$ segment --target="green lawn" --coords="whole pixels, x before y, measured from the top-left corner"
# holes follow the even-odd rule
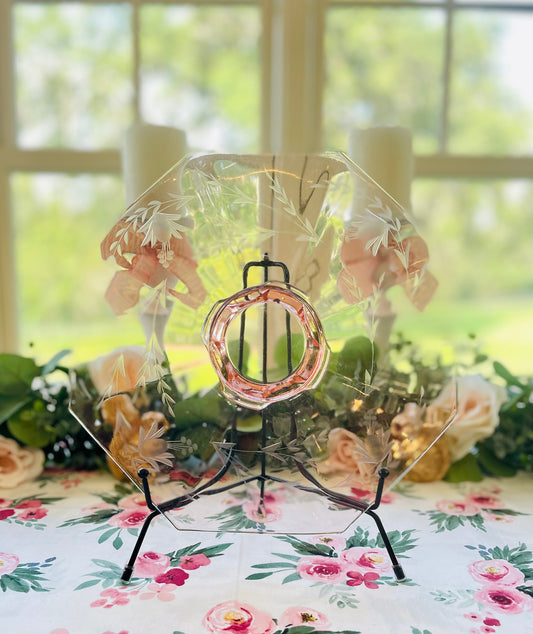
[[[530,297],[501,298],[456,302],[432,302],[422,313],[393,299],[399,313],[394,329],[418,344],[425,353],[432,354],[441,353],[449,359],[458,349],[468,344],[470,334],[475,334],[480,348],[494,360],[498,360],[516,374],[533,375],[533,303]],[[71,348],[72,352],[65,360],[65,364],[71,366],[91,359],[110,351],[119,345],[144,344],[143,333],[134,315],[115,319],[111,318],[105,323],[94,323],[83,326],[71,323],[56,324],[28,324],[22,329],[21,352],[43,363],[61,349]],[[190,356],[189,351],[182,359],[186,362]],[[27,341],[34,341],[33,346],[28,346]]]

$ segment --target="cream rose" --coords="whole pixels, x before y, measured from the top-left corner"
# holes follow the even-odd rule
[[[364,483],[372,483],[375,478],[377,460],[372,460],[369,454],[368,449],[363,440],[353,433],[343,428],[334,428],[329,432],[327,446],[329,457],[325,460],[317,465],[318,471],[324,475],[334,473],[342,473],[351,474],[354,480]]]
[[[134,389],[137,385],[142,375],[142,367],[146,360],[145,351],[141,346],[124,346],[116,349],[110,353],[99,357],[91,361],[86,365],[91,379],[94,385],[100,394],[113,394]]]
[[[468,375],[457,378],[457,411],[454,421],[446,433],[452,462],[456,461],[468,454],[470,450],[478,441],[491,436],[498,425],[499,419],[499,411],[506,398],[506,393],[504,388],[490,383],[479,375]],[[455,400],[455,385],[450,382],[432,404],[438,407],[448,408],[453,407]]]
[[[0,488],[13,488],[26,481],[34,479],[42,472],[45,458],[44,453],[38,449],[27,447],[21,448],[15,440],[0,436]]]

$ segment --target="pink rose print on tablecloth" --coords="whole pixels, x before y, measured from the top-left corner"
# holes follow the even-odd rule
[[[125,510],[109,518],[108,523],[110,526],[123,529],[140,528],[143,524],[146,518],[151,512],[148,508],[134,507]]]
[[[19,558],[16,554],[10,553],[0,553],[0,591],[5,592],[9,591],[23,593],[27,593],[31,591],[46,592],[50,589],[45,587],[42,584],[48,581],[43,574],[41,569],[50,567],[57,557],[52,557],[48,558],[42,563],[37,562],[25,563],[21,563]]]
[[[383,548],[370,549],[362,547],[356,547],[344,551],[341,556],[348,566],[348,570],[357,569],[361,571],[387,572],[391,571],[391,565],[387,551]]]
[[[132,597],[138,595],[141,600],[156,599],[167,602],[176,599],[176,591],[186,583],[190,583],[200,569],[211,564],[212,559],[222,555],[223,551],[230,547],[232,543],[221,543],[203,548],[200,542],[166,554],[150,551],[141,552],[135,561],[133,575],[126,589],[121,580],[122,568],[109,560],[93,559],[96,570],[85,575],[88,579],[74,589],[82,590],[101,585],[103,590],[96,601],[91,602],[91,607],[113,607],[127,604]],[[197,581],[202,582],[202,574]]]
[[[366,588],[375,589],[379,588],[379,585],[375,583],[380,577],[378,573],[372,572],[368,572],[363,574],[357,571],[349,571],[347,574],[348,579],[347,584],[349,586],[358,586],[364,584]]]
[[[470,596],[472,601],[478,603],[478,610],[464,613],[464,618],[476,624],[470,631],[471,634],[488,634],[496,632],[502,624],[498,615],[514,616],[533,609],[533,552],[527,549],[526,544],[522,543],[515,547],[505,546],[488,547],[483,545],[473,546],[466,544],[465,548],[476,552],[480,557],[468,565],[468,571],[472,579],[478,586],[474,589],[460,589],[455,587],[446,591],[439,590],[432,593],[436,601],[445,602],[447,605],[464,602],[466,596]],[[512,618],[505,623],[509,625],[509,631],[515,631],[512,627]],[[521,624],[517,622],[516,627],[520,628]]]
[[[313,536],[309,538],[309,544],[320,544],[324,545],[337,552],[341,552],[345,548],[346,544],[346,539],[338,535],[321,535],[317,536]]]
[[[161,584],[153,582],[147,586],[147,591],[140,594],[139,597],[142,600],[148,600],[156,598],[161,601],[165,602],[169,602],[175,600],[176,596],[174,593],[176,586],[167,584]]]
[[[497,584],[487,584],[474,593],[474,600],[485,605],[487,607],[504,614],[518,614],[526,611],[533,610],[533,598],[515,588],[507,586],[501,586]]]
[[[282,517],[282,512],[281,508],[272,504],[260,504],[253,500],[244,504],[242,508],[247,518],[255,522],[266,523],[277,521]]]
[[[96,600],[91,603],[91,607],[98,607],[111,608],[115,606],[120,606],[128,604],[131,597],[137,594],[137,591],[129,592],[122,591],[115,588],[109,588],[104,590],[100,594],[101,598]]]
[[[151,512],[146,505],[145,497],[137,491],[133,491],[133,486],[121,483],[115,485],[114,491],[103,494],[97,494],[102,500],[81,509],[82,515],[78,517],[66,520],[59,528],[71,527],[78,525],[86,525],[90,527],[87,532],[92,533],[99,533],[98,543],[103,543],[109,540],[115,549],[119,549],[123,546],[122,531],[127,531],[135,536],[142,526],[146,518]],[[156,504],[160,501],[154,498]]]
[[[322,583],[333,584],[339,583],[345,580],[346,576],[347,566],[345,561],[339,558],[325,557],[318,556],[314,557],[302,557],[296,565],[296,572],[303,578]]]
[[[19,563],[19,559],[16,555],[7,553],[0,553],[0,576],[9,574],[15,570]]]
[[[6,521],[7,523],[16,522],[18,523],[23,522],[26,527],[30,527],[39,530],[43,530],[46,525],[38,521],[48,516],[48,509],[45,505],[54,503],[62,498],[45,498],[29,497],[27,498],[19,498],[11,500],[4,498],[0,499],[0,521]]]
[[[233,600],[221,603],[212,608],[205,616],[202,623],[205,628],[213,634],[271,634],[275,629],[275,624],[270,614],[266,612],[262,611],[247,603]]]
[[[316,629],[328,628],[330,624],[329,619],[322,613],[312,608],[297,606],[289,608],[283,612],[279,619],[277,624],[280,629],[299,626],[311,626]]]
[[[183,570],[179,568],[172,568],[164,573],[158,575],[154,580],[157,583],[162,584],[166,584],[178,586],[182,586],[189,577],[189,574]]]
[[[468,569],[472,577],[477,581],[484,583],[493,583],[502,586],[515,586],[524,582],[525,578],[523,573],[507,561],[499,559],[492,560],[483,560],[475,562],[469,565]]]
[[[499,509],[504,508],[504,504],[501,499],[493,495],[481,493],[472,493],[465,498],[470,501],[474,504],[481,509]]]
[[[134,570],[133,575],[136,577],[154,577],[166,571],[170,565],[170,556],[151,551],[147,551],[138,556],[134,565]]]
[[[181,569],[186,570],[195,570],[201,567],[206,566],[210,564],[210,560],[205,554],[201,553],[196,555],[185,556],[181,558],[179,564]]]
[[[440,500],[436,502],[437,510],[417,511],[420,515],[424,515],[430,517],[430,524],[437,527],[437,533],[447,530],[454,530],[468,524],[473,527],[485,532],[485,521],[494,521],[509,522],[513,521],[513,517],[523,514],[504,507],[502,500],[492,493],[481,490],[477,492],[471,493],[461,500]]]
[[[437,508],[444,513],[451,515],[471,516],[476,515],[480,512],[480,507],[472,501],[466,500],[461,500],[457,501],[451,500],[441,500],[436,503]]]
[[[351,537],[321,535],[309,537],[305,540],[289,535],[279,536],[275,538],[292,546],[294,554],[276,552],[271,555],[280,560],[254,564],[252,567],[257,571],[245,578],[250,581],[261,580],[273,575],[281,575],[280,584],[307,582],[309,592],[318,591],[321,598],[328,597],[329,603],[340,608],[357,608],[359,603],[358,595],[359,591],[374,590],[382,586],[396,584],[389,556],[379,537],[370,538],[369,533],[358,526]],[[416,540],[412,537],[414,530],[402,531],[394,531],[388,535],[396,555],[401,557],[407,551],[415,547]],[[403,583],[408,586],[416,585],[412,580],[406,579]]]

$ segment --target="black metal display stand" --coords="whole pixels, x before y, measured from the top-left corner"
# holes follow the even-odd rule
[[[123,571],[121,578],[124,582],[129,581],[133,573],[134,565],[150,524],[155,517],[168,511],[179,509],[204,496],[220,494],[253,481],[259,482],[259,511],[264,504],[265,482],[270,481],[290,485],[299,490],[321,496],[338,505],[365,513],[373,518],[391,561],[393,570],[397,581],[402,581],[406,578],[402,566],[398,561],[384,527],[376,511],[380,504],[385,480],[389,474],[388,469],[382,468],[379,472],[379,479],[374,502],[370,504],[331,490],[318,481],[296,457],[292,458],[298,471],[309,484],[295,484],[267,472],[265,447],[267,440],[267,429],[271,405],[262,409],[262,422],[260,456],[260,469],[258,473],[223,486],[215,486],[230,469],[237,449],[237,437],[236,414],[233,418],[228,441],[229,448],[223,464],[215,475],[203,484],[187,493],[157,505],[153,503],[148,479],[149,471],[143,468],[137,473],[142,483],[147,506],[152,511],[146,518],[138,536],[129,560]],[[284,263],[273,261],[265,254],[262,260],[247,263],[243,269],[243,288],[248,288],[248,273],[251,267],[259,267],[263,269],[263,279],[265,283],[269,281],[269,268],[276,267],[282,271],[284,282],[289,283],[290,278],[288,269]],[[267,384],[267,353],[268,347],[267,306],[265,303],[263,314],[262,381]],[[287,350],[287,363],[288,375],[292,374],[292,360],[290,315],[287,311],[286,318]],[[238,368],[242,373],[245,330],[245,311],[241,313]],[[296,440],[297,434],[296,415],[290,407],[290,441]]]

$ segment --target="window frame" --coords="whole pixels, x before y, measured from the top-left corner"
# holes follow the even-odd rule
[[[262,31],[261,43],[261,152],[312,152],[321,150],[324,53],[323,47],[327,8],[349,7],[392,8],[400,10],[404,7],[430,7],[444,9],[446,17],[442,99],[440,117],[440,148],[436,154],[414,156],[414,178],[440,178],[533,179],[533,153],[523,156],[458,155],[447,152],[446,145],[453,36],[453,20],[456,12],[465,9],[533,12],[533,3],[485,1],[459,3],[455,0],[282,0],[157,0],[157,4],[253,5],[261,11]],[[121,174],[120,149],[85,151],[65,149],[22,149],[17,147],[15,135],[15,99],[13,25],[13,7],[32,0],[0,0],[0,351],[17,352],[18,340],[12,211],[9,191],[11,174],[22,171],[35,173],[50,172],[64,173]],[[85,4],[125,3],[132,7],[133,110],[136,119],[140,119],[140,103],[141,85],[140,70],[139,12],[142,6],[150,4],[152,0],[81,0]],[[66,0],[36,0],[38,4],[57,3]]]

